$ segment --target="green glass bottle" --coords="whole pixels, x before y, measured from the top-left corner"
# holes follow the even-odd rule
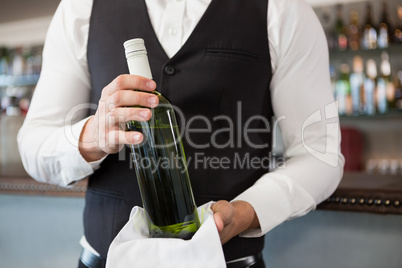
[[[336,8],[337,10],[337,15],[334,33],[335,31],[337,42],[337,49],[343,51],[347,49],[348,45],[347,33],[345,24],[343,18],[343,6],[339,4]]]
[[[158,96],[160,105],[151,109],[152,117],[149,121],[132,121],[126,122],[126,131],[140,131],[144,136],[142,144],[130,146],[132,159],[138,182],[144,208],[147,213],[150,237],[158,237],[190,239],[198,229],[200,225],[187,168],[187,164],[174,109],[168,100],[158,92],[148,93]],[[129,40],[124,43],[125,51],[130,73],[152,79],[146,48],[142,39],[138,38]]]

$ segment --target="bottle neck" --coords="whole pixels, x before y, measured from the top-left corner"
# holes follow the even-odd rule
[[[356,13],[352,13],[350,17],[350,24],[353,25],[358,26],[358,15]]]
[[[383,2],[383,7],[382,16],[381,23],[389,24],[388,23],[388,15],[387,6],[386,2]]]
[[[366,25],[368,25],[373,26],[372,19],[372,11],[371,6],[367,6],[366,13]]]
[[[142,76],[152,80],[152,75],[149,62],[147,55],[147,51],[143,39],[139,38],[128,40],[123,44],[125,51],[127,62],[130,74]]]
[[[149,79],[152,79],[152,75],[147,55],[145,54],[139,54],[141,55],[132,56],[127,59],[127,62],[130,74],[137,75],[145,77]]]

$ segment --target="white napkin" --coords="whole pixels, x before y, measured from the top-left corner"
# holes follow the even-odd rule
[[[115,238],[109,248],[107,259],[106,268],[116,268],[139,267],[144,268],[149,267],[156,268],[160,267],[167,268],[186,268],[190,267],[195,268],[199,267],[218,268],[222,268],[226,267],[224,256],[218,232],[213,217],[213,213],[210,208],[213,202],[210,202],[197,209],[201,224],[199,229],[190,240],[185,240],[173,238],[149,238],[149,234],[145,211],[139,207],[134,207],[131,212],[130,219]]]

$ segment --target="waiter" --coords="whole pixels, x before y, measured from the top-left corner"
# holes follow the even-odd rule
[[[25,122],[18,137],[21,156],[27,172],[38,181],[67,186],[89,176],[84,215],[84,237],[80,240],[84,250],[78,267],[104,267],[109,245],[128,219],[131,207],[142,204],[138,186],[130,165],[128,150],[123,150],[125,144],[139,144],[143,138],[140,133],[123,131],[118,127],[122,122],[113,119],[146,121],[150,119],[150,110],[146,108],[126,108],[138,105],[151,108],[159,104],[151,94],[131,90],[152,91],[156,88],[184,113],[185,120],[183,140],[189,165],[189,171],[197,206],[212,200],[217,201],[212,207],[228,267],[266,267],[260,253],[265,245],[263,235],[284,221],[307,214],[336,189],[342,175],[344,159],[340,151],[339,123],[330,85],[327,45],[323,31],[312,9],[301,0],[123,0],[118,2],[102,0],[64,0],[60,4],[50,26],[44,49],[42,72]],[[128,74],[127,66],[122,46],[123,42],[136,37],[144,38],[155,81]],[[277,122],[280,128],[287,162],[270,172],[267,160],[272,162],[271,151],[277,140],[273,134]],[[217,168],[212,159],[224,164]]]

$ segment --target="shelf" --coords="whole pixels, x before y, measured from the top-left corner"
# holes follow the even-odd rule
[[[402,53],[402,44],[393,44],[386,48],[380,48],[368,50],[358,49],[360,50],[350,50],[350,49],[343,51],[337,50],[333,50],[329,51],[330,59],[345,58],[351,58],[356,55],[359,55],[365,58],[369,57],[373,57],[380,56],[382,52],[386,52],[389,54],[395,54]]]
[[[318,206],[318,209],[329,210],[364,212],[380,214],[402,214],[402,175],[379,175],[360,173],[353,173],[349,172],[344,174],[344,176],[339,186],[332,196]]]
[[[368,115],[364,115],[352,116],[354,115],[348,116],[340,116],[340,121],[360,121],[362,120],[367,121],[374,120],[372,121],[383,120],[402,120],[402,111],[390,111],[390,112],[383,114]]]

